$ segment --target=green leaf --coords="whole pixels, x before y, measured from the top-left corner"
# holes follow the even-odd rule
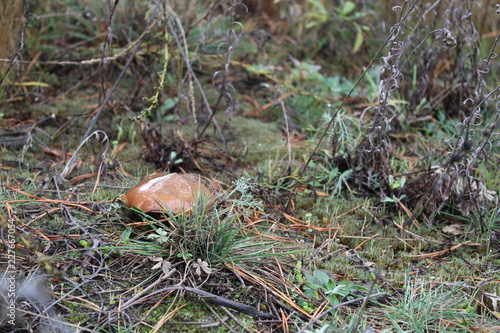
[[[306,28],[308,29],[313,27],[324,23],[327,22],[330,16],[327,10],[323,4],[323,3],[317,0],[309,0],[309,3],[315,8],[311,8],[309,12],[309,20],[306,24]]]
[[[318,0],[309,0],[309,3],[313,5],[315,10],[311,9],[311,12],[315,12],[321,15],[328,15],[328,12],[326,8],[322,2]]]
[[[330,279],[327,284],[327,288],[328,290],[332,290],[332,289],[336,288],[336,285],[334,281]]]
[[[393,203],[397,202],[397,200],[393,195],[392,199],[391,197],[385,197],[385,198],[380,201],[382,202]]]
[[[335,296],[334,295],[329,295],[331,296],[328,296],[329,301],[330,299],[330,305],[334,306],[340,303],[339,299]]]
[[[163,112],[164,112],[173,108],[179,102],[179,98],[178,97],[174,97],[166,100],[165,101],[160,107],[160,111]]]
[[[316,285],[317,285],[317,281],[316,277],[315,277],[312,275],[306,272],[304,272],[304,276],[307,281],[309,286]]]
[[[353,48],[353,53],[357,53],[360,49],[362,45],[364,40],[362,28],[357,24],[355,24],[356,30],[357,30],[356,37]]]
[[[353,2],[349,1],[346,1],[342,9],[341,14],[344,16],[348,16],[355,8],[355,4]]]
[[[324,272],[320,270],[315,270],[314,273],[319,282],[319,286],[323,287],[324,288],[328,286],[328,283],[330,279],[328,275]]]
[[[308,287],[304,287],[304,294],[310,299],[314,299],[316,295],[316,290]]]
[[[123,232],[120,237],[120,241],[125,242],[129,241],[130,240],[130,236],[132,232],[133,229],[131,227],[127,227]]]

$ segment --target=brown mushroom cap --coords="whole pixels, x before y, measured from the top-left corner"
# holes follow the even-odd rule
[[[184,211],[186,212],[192,209],[197,198],[201,195],[207,195],[211,194],[211,190],[205,185],[206,179],[196,174],[179,174],[173,173],[169,174],[163,173],[154,173],[147,176],[134,187],[129,190],[122,198],[125,203],[130,207],[136,207],[140,209],[144,212],[163,212],[166,206],[175,214]]]

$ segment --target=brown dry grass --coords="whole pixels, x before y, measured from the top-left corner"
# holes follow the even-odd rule
[[[16,49],[19,40],[19,36],[22,29],[24,20],[23,5],[23,0],[8,0],[0,2],[0,25],[2,28],[2,32],[0,35],[0,58],[4,59],[12,57]]]

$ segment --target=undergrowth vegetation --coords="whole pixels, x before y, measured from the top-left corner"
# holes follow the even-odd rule
[[[26,332],[495,332],[499,331],[500,212],[498,194],[500,180],[497,167],[500,160],[498,54],[500,5],[489,1],[445,0],[371,1],[327,0],[79,1],[56,0],[45,2],[7,0],[0,4],[0,150],[2,273],[0,280],[0,332]],[[140,179],[154,171],[203,174],[217,185],[212,197],[199,196],[192,210],[174,214],[165,203],[161,212],[146,212],[126,206],[119,198]]]

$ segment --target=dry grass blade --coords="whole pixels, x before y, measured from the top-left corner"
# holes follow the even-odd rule
[[[454,250],[462,246],[467,245],[471,246],[478,245],[483,246],[479,244],[470,244],[469,245],[470,241],[465,241],[467,242],[452,245],[447,249],[431,253],[424,254],[418,255],[406,255],[404,256],[415,258],[428,258],[439,257],[444,255],[449,252]]]
[[[291,297],[280,290],[274,285],[268,281],[264,278],[256,274],[251,272],[229,264],[226,264],[227,267],[236,272],[243,277],[256,284],[261,286],[267,290],[271,292],[285,303],[290,305],[294,310],[303,315],[310,318],[310,314],[309,314],[302,308],[297,304],[296,304],[294,300],[290,298]]]
[[[179,311],[183,308],[187,306],[187,304],[179,306],[164,315],[158,322],[154,327],[151,332],[154,333],[158,332],[164,325],[166,323]]]

